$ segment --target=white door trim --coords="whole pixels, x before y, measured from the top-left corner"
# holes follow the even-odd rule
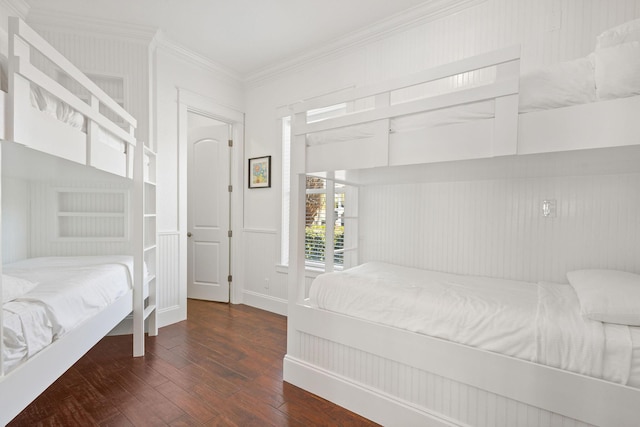
[[[231,151],[232,185],[231,209],[232,213],[230,227],[234,234],[231,240],[232,273],[233,279],[231,287],[230,303],[242,303],[243,282],[241,274],[242,270],[241,231],[243,227],[243,207],[244,135],[244,113],[230,107],[222,105],[209,98],[182,88],[178,88],[178,215],[179,243],[180,301],[186,301],[187,287],[187,208],[187,148],[188,136],[187,113],[192,112],[232,125],[232,137],[234,144]]]

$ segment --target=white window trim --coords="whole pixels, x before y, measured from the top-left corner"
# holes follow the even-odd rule
[[[280,110],[278,116],[279,138],[281,142],[282,169],[281,172],[282,179],[281,200],[281,217],[278,243],[279,245],[280,262],[276,266],[276,271],[282,273],[288,273],[289,252],[288,243],[289,245],[290,185],[290,162],[291,140],[291,114],[287,111]],[[327,267],[327,262],[307,261],[305,263],[307,271],[315,275],[325,271]],[[333,107],[322,109],[322,113],[329,113],[330,114],[336,110],[344,109],[343,105]],[[317,189],[307,190],[307,194],[327,194],[327,188],[321,190]],[[329,264],[330,270],[342,270],[344,265],[335,265],[332,258]],[[289,123],[288,129],[284,124]],[[327,182],[334,182],[328,179]],[[288,135],[285,133],[289,131]]]

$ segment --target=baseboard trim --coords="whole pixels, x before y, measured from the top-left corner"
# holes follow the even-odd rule
[[[288,300],[277,298],[249,291],[243,291],[242,296],[242,303],[250,306],[271,312],[285,316],[287,316],[288,310]]]

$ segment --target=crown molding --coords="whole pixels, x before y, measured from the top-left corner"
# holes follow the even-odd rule
[[[36,10],[31,10],[27,17],[27,22],[32,26],[40,29],[99,37],[103,37],[111,39],[116,39],[145,44],[149,44],[157,34],[158,28],[150,26],[128,24],[116,21],[96,18],[90,18],[85,16],[61,12],[49,9],[40,9]]]
[[[483,3],[488,0],[432,0],[386,18],[376,23],[330,41],[309,51],[290,57],[256,72],[245,75],[245,83],[250,86],[259,84],[270,79],[275,78],[284,73],[294,71],[324,59],[338,55],[376,41],[424,24],[456,13]]]
[[[29,4],[24,0],[0,0],[0,7],[9,12],[8,15],[12,16],[16,16],[24,20],[28,14],[31,8]]]
[[[257,85],[286,73],[295,71],[328,58],[337,56],[384,38],[403,32],[409,29],[453,14],[485,2],[488,0],[431,0],[384,19],[376,23],[279,61],[258,71],[242,74],[193,51],[179,44],[165,36],[160,29],[156,27],[128,24],[116,21],[96,18],[90,18],[81,15],[64,13],[51,9],[32,10],[25,0],[0,0],[0,5],[8,8],[11,13],[21,17],[26,17],[27,22],[34,27],[46,30],[128,41],[142,43],[152,48],[160,49],[180,59],[211,71],[220,77],[236,83],[243,83],[249,86]]]
[[[60,12],[48,9],[43,9],[28,13],[28,23],[36,28],[61,32],[91,36],[100,36],[111,39],[116,39],[145,44],[150,48],[162,49],[178,58],[204,68],[227,80],[243,83],[243,79],[238,73],[188,49],[165,36],[161,29],[155,27],[129,24],[111,20],[100,19]],[[1,1],[16,1],[14,0],[0,0]]]
[[[172,55],[177,58],[193,64],[210,71],[219,77],[237,83],[243,84],[244,80],[240,74],[229,68],[191,50],[170,39],[160,30],[156,35],[152,43],[154,47]]]

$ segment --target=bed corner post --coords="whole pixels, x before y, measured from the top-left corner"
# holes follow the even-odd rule
[[[296,306],[305,299],[305,282],[304,233],[305,225],[304,221],[306,209],[305,204],[306,179],[305,172],[306,167],[305,148],[305,136],[296,134],[297,124],[306,123],[306,113],[298,113],[293,115],[291,127],[292,137],[290,164],[291,175],[290,190],[291,188],[290,205],[289,261],[288,288],[288,317],[287,356],[297,357],[299,353],[299,337],[295,327]]]
[[[518,150],[519,89],[520,67],[520,46],[515,46],[506,50],[506,60],[496,66],[496,82],[510,86],[509,94],[495,98],[495,116],[494,127],[495,133],[492,150],[493,156],[516,155]]]
[[[133,218],[132,222],[133,226],[132,234],[134,255],[133,300],[133,357],[145,356],[145,313],[143,289],[144,277],[143,261],[144,257],[144,177],[143,169],[144,157],[143,148],[144,144],[141,142],[134,145],[134,161],[132,209]]]
[[[0,313],[0,377],[5,376],[4,367],[4,309]],[[3,288],[2,278],[0,276],[0,302],[2,302],[2,298]],[[2,145],[0,145],[0,172],[1,174],[2,154]],[[2,196],[1,185],[0,188],[0,205],[2,200]],[[2,245],[0,245],[0,259],[2,259]],[[0,208],[0,224],[2,221],[2,213]],[[4,263],[0,263],[0,274],[3,270],[2,264]],[[2,233],[0,232],[0,238]]]

